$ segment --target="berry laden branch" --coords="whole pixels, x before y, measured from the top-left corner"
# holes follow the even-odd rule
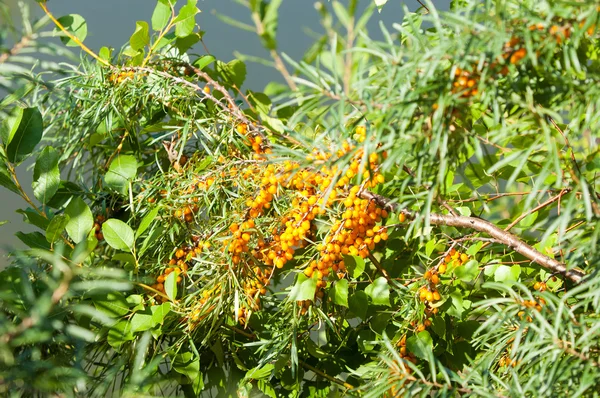
[[[580,283],[586,275],[584,272],[578,269],[568,269],[566,265],[543,254],[511,233],[503,230],[491,223],[485,220],[480,218],[455,215],[450,215],[431,213],[429,219],[430,224],[450,226],[460,228],[468,228],[488,235],[546,269],[556,274],[560,274],[576,283]],[[416,218],[416,213],[404,209],[400,209],[398,204],[385,197],[363,190],[358,196],[364,199],[373,200],[380,206],[389,210],[395,211],[399,211],[404,214],[407,218],[412,219]]]

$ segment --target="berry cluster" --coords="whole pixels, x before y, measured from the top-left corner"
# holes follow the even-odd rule
[[[106,218],[102,215],[97,215],[95,219],[94,228],[96,240],[100,241],[104,239],[104,237],[101,229],[105,219]]]

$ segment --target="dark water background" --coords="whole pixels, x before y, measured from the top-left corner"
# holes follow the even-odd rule
[[[96,52],[103,46],[119,49],[128,41],[135,28],[135,22],[141,19],[149,22],[156,2],[153,0],[50,0],[47,4],[51,12],[57,17],[73,13],[80,14],[86,19],[88,26],[88,35],[84,43]],[[208,49],[217,59],[228,61],[234,58],[234,52],[268,58],[268,54],[262,47],[259,39],[256,35],[228,25],[218,19],[215,12],[253,25],[247,9],[231,0],[199,0],[197,6],[202,12],[196,17],[201,30],[205,31],[204,41]],[[319,16],[312,0],[284,0],[279,10],[280,20],[278,31],[278,41],[280,50],[294,59],[299,59],[313,42],[310,31],[322,34],[323,30],[319,23]],[[23,200],[0,186],[0,221],[9,220],[7,224],[0,226],[0,268],[7,264],[6,253],[13,247],[25,247],[13,234],[18,231],[32,232],[38,229],[24,223],[20,214],[15,211],[25,206]],[[392,24],[402,20],[404,6],[410,11],[416,11],[420,6],[416,0],[402,1],[390,0],[381,14],[375,14],[367,27],[372,38],[383,38],[378,24],[383,23],[389,31],[393,31]],[[247,67],[248,73],[245,88],[261,91],[267,83],[273,80],[282,81],[277,71],[259,64],[248,62]],[[32,172],[26,164],[19,166],[18,173],[22,184],[32,198],[31,181]],[[14,18],[19,18],[17,0],[0,0],[12,8]],[[33,1],[25,1],[31,6],[32,16],[41,16],[43,13]],[[438,9],[444,10],[448,8],[450,0],[434,1]],[[359,4],[359,12],[365,8],[371,0],[361,0]],[[194,51],[199,54],[206,53],[201,46],[196,46]],[[340,1],[345,5],[349,1]],[[180,0],[180,4],[186,3]]]

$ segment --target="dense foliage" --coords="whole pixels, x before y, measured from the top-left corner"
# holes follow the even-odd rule
[[[600,75],[598,30],[600,8],[590,2],[530,1],[457,1],[443,14],[429,2],[391,27],[380,26],[384,40],[374,40],[365,27],[375,11],[387,12],[381,1],[367,4],[316,3],[325,33],[300,61],[287,58],[277,44],[278,0],[240,2],[248,8],[253,26],[224,17],[225,21],[258,34],[285,84],[273,82],[261,92],[244,89],[246,56],[227,62],[197,52],[205,34],[197,28],[197,1],[158,0],[150,22],[138,21],[128,43],[119,51],[104,47],[96,53],[84,45],[88,26],[79,14],[55,18],[43,0],[44,19],[31,24],[25,11],[20,37],[14,25],[0,27],[14,39],[0,43],[0,86],[9,93],[0,103],[0,184],[24,199],[23,217],[40,231],[16,234],[30,249],[12,254],[12,266],[0,272],[0,391],[6,395],[253,396],[596,396],[600,379],[599,173]],[[16,172],[34,158],[32,190],[21,185]],[[59,45],[39,40],[58,33],[64,45],[84,50],[81,60]],[[54,54],[61,62],[35,63],[39,52]]]

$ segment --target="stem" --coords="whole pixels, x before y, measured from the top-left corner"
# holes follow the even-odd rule
[[[85,45],[75,36],[66,29],[51,13],[46,6],[46,2],[45,0],[38,3],[42,9],[45,13],[62,32],[74,42],[83,50],[102,64],[108,67],[114,68],[109,62],[101,58],[95,53]]]
[[[318,369],[300,360],[299,359],[299,364],[303,367],[307,369],[312,371],[322,377],[328,380],[344,387],[348,389],[354,389],[354,387],[353,386],[346,382],[329,375]]]
[[[429,218],[429,222],[434,225],[442,225],[460,228],[466,228],[485,233],[544,268],[548,269],[554,273],[562,275],[575,283],[580,283],[586,275],[584,271],[577,269],[567,269],[566,265],[541,253],[514,235],[497,227],[493,224],[481,218],[471,217],[456,215],[447,215],[434,213],[430,213]],[[408,219],[415,219],[418,215],[406,209],[400,209],[398,204],[385,197],[366,191],[362,191],[359,195],[364,199],[373,200],[382,207],[394,211],[399,211],[405,215]]]

